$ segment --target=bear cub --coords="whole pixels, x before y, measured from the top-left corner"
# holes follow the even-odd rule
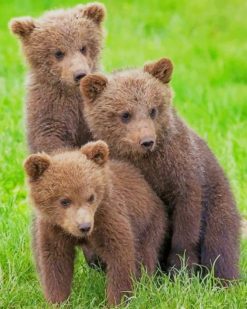
[[[20,39],[29,67],[29,75],[27,87],[26,118],[28,146],[31,153],[42,151],[50,152],[65,147],[79,147],[92,139],[84,120],[81,105],[81,97],[79,89],[79,81],[89,73],[97,71],[99,64],[99,59],[102,46],[103,36],[102,23],[105,16],[105,7],[97,2],[85,5],[79,5],[71,9],[50,11],[36,19],[29,17],[14,18],[10,22],[10,29]]]
[[[162,202],[153,191],[136,168],[127,163],[108,160],[108,146],[101,141],[87,143],[79,150],[60,152],[50,155],[43,153],[34,154],[28,157],[24,164],[25,171],[28,176],[30,189],[30,196],[36,213],[35,236],[33,247],[37,268],[46,299],[52,303],[59,303],[65,300],[70,294],[76,245],[86,244],[95,252],[106,266],[107,288],[107,298],[109,304],[119,304],[123,295],[132,291],[132,276],[139,278],[142,264],[150,275],[156,270],[159,252],[166,229],[166,218]]]
[[[226,177],[217,160],[206,144],[178,115],[172,104],[172,91],[169,83],[171,79],[173,66],[170,60],[164,58],[158,61],[147,64],[141,69],[119,71],[108,76],[97,74],[89,75],[81,81],[81,89],[83,96],[84,116],[95,139],[102,139],[106,141],[111,151],[112,158],[124,161],[130,162],[142,171],[148,183],[167,206],[169,218],[169,232],[163,247],[166,255],[162,255],[161,263],[165,269],[172,270],[181,267],[179,255],[185,255],[190,270],[194,269],[199,264],[209,268],[214,267],[216,276],[223,279],[223,283],[239,277],[239,232],[240,222],[235,202]]]

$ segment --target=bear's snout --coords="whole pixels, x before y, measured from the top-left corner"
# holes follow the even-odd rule
[[[142,147],[143,148],[146,150],[153,150],[154,144],[155,144],[155,140],[152,138],[147,137],[149,138],[144,138],[140,140],[140,144]]]
[[[79,230],[83,233],[87,233],[89,232],[91,228],[91,223],[89,222],[85,222],[87,223],[78,224],[78,226]]]
[[[73,77],[75,82],[78,82],[87,75],[85,71],[79,70],[75,72],[74,71]]]

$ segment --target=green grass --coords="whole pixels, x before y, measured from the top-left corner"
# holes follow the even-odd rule
[[[104,1],[108,10],[106,47],[102,58],[104,67],[107,71],[120,67],[141,66],[146,61],[169,55],[175,65],[173,84],[175,94],[175,105],[190,125],[203,137],[207,140],[229,177],[241,214],[247,218],[247,165],[246,161],[247,155],[247,42],[246,38],[247,28],[246,16],[247,2],[243,0],[219,1],[152,0],[118,1]],[[0,166],[0,308],[48,308],[44,300],[37,280],[30,250],[30,215],[22,167],[22,163],[27,153],[26,148],[23,110],[24,104],[26,67],[17,40],[9,34],[7,27],[8,20],[14,16],[30,15],[37,16],[45,10],[75,5],[77,1],[46,0],[32,1],[1,1],[0,6]],[[247,242],[242,240],[241,255],[241,268],[242,278],[239,284],[226,290],[217,288],[210,279],[201,284],[196,276],[189,280],[182,272],[174,282],[170,282],[166,276],[156,279],[144,277],[141,283],[137,284],[135,293],[128,305],[131,308],[247,308]],[[87,268],[79,253],[72,294],[65,308],[96,308],[105,306],[105,289],[104,274]]]

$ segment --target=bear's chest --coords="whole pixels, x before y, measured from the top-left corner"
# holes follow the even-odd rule
[[[165,166],[165,158],[161,159],[160,156],[151,156],[149,157],[145,157],[141,160],[136,161],[134,164],[138,169],[140,169],[146,180],[159,197],[162,199],[168,194],[169,194],[169,188],[171,187],[168,169]]]
[[[83,111],[83,110],[82,106],[79,106],[78,111],[79,115],[78,132],[78,145],[81,146],[88,142],[93,140],[92,134],[91,134],[86,122],[84,118]]]

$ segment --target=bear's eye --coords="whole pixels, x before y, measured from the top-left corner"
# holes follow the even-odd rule
[[[61,60],[64,58],[65,53],[60,50],[59,50],[55,52],[55,55],[56,59]]]
[[[60,200],[61,207],[62,206],[65,208],[69,207],[71,205],[72,201],[71,200],[67,198],[64,198]]]
[[[88,47],[84,46],[80,48],[80,52],[85,55],[87,52],[87,48]]]
[[[151,109],[149,113],[151,118],[154,119],[156,118],[158,110],[157,112],[157,107],[156,109],[155,107]]]
[[[123,123],[128,123],[129,122],[131,118],[131,114],[129,112],[125,112],[121,114],[121,119]]]
[[[95,197],[93,193],[88,199],[89,204],[90,203],[93,203],[95,199]]]

